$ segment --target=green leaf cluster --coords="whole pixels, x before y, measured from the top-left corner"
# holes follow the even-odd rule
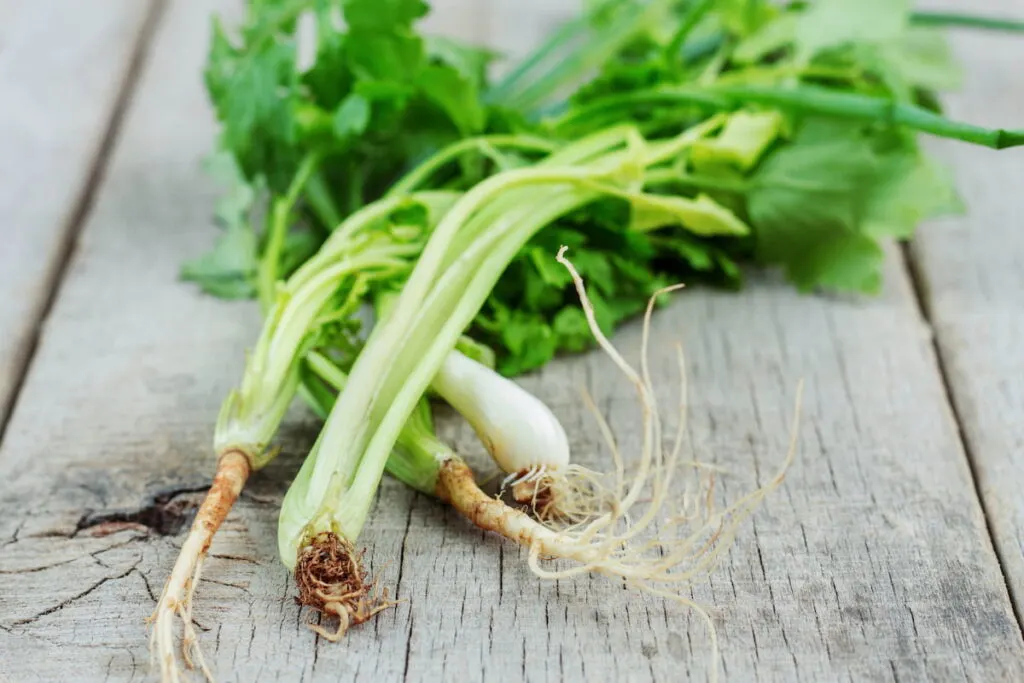
[[[541,367],[558,353],[581,351],[593,343],[571,282],[554,255],[565,244],[587,284],[599,324],[607,332],[642,311],[652,293],[677,281],[739,289],[748,267],[779,268],[799,291],[829,290],[873,294],[881,288],[885,242],[908,239],[925,219],[962,210],[948,171],[924,152],[917,137],[923,132],[999,148],[1024,143],[1021,131],[984,129],[944,118],[937,92],[957,86],[961,76],[936,16],[913,14],[905,0],[819,0],[781,5],[763,0],[601,0],[567,23],[494,84],[486,78],[494,53],[452,39],[422,35],[417,26],[430,9],[422,0],[252,0],[242,25],[233,34],[215,20],[204,79],[222,129],[210,172],[225,188],[217,213],[222,232],[211,251],[186,264],[181,274],[217,297],[273,299],[272,287],[312,257],[341,221],[415,177],[421,189],[468,191],[501,172],[546,163],[565,145],[630,127],[654,147],[719,115],[722,125],[639,176],[644,193],[604,197],[560,218],[532,237],[502,273],[464,341],[481,344],[501,372],[511,376]],[[339,317],[321,346],[340,345],[353,355],[352,326]],[[299,65],[299,26],[304,20],[315,36],[310,65]]]
[[[256,293],[257,260],[273,261],[276,277],[285,277],[311,255],[342,218],[382,195],[399,175],[450,142],[483,132],[487,120],[480,93],[492,53],[448,40],[424,38],[414,26],[429,10],[422,0],[256,0],[249,2],[243,23],[233,33],[215,16],[204,74],[206,87],[220,125],[214,178],[228,182],[227,196],[247,199],[246,210],[219,216],[224,232],[212,251],[185,265],[182,275],[216,296],[245,297]],[[278,243],[253,219],[252,204],[266,193],[271,198],[288,198],[286,236]],[[312,64],[300,64],[300,24],[304,20],[313,27]],[[312,168],[296,188],[296,178],[312,160]]]

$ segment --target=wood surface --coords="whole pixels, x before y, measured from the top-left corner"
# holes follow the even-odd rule
[[[931,336],[900,253],[892,251],[884,294],[870,301],[801,296],[773,277],[756,277],[741,295],[686,289],[656,317],[651,362],[666,404],[673,395],[674,341],[685,344],[690,382],[689,453],[728,470],[716,488],[722,501],[734,500],[772,477],[784,456],[797,381],[806,382],[799,454],[785,482],[756,513],[712,577],[694,587],[691,596],[714,611],[722,655],[714,665],[726,681],[1024,681],[1024,646]],[[254,305],[217,301],[175,278],[181,261],[206,249],[215,234],[210,217],[218,191],[199,166],[216,133],[199,77],[211,11],[237,16],[238,0],[170,0],[163,12],[101,187],[57,296],[0,448],[0,677],[15,682],[148,680],[146,618],[183,538],[183,525],[213,473],[210,445],[217,407],[240,375],[242,354],[255,338],[260,319]],[[370,567],[403,603],[332,645],[305,628],[289,575],[276,557],[276,515],[281,497],[315,435],[316,421],[297,407],[280,436],[284,454],[252,479],[213,548],[197,593],[196,618],[210,667],[221,681],[590,681],[707,680],[709,637],[699,616],[660,599],[632,593],[601,577],[547,583],[534,578],[517,547],[477,531],[436,502],[386,478],[362,538]],[[638,441],[635,401],[606,358],[595,353],[559,361],[522,382],[548,401],[572,435],[574,452],[593,465],[606,456],[578,393],[585,386],[629,453]],[[515,47],[539,36],[516,22],[515,3],[437,5],[437,30],[486,25],[486,41]],[[441,420],[442,433],[469,456],[481,452],[470,431],[450,416]],[[631,324],[614,338],[629,359],[638,357],[639,328]],[[988,181],[1013,184],[1009,170]]]
[[[0,2],[0,187],[0,355],[0,426],[17,390],[41,320],[72,239],[77,218],[87,205],[109,129],[114,120],[137,47],[153,4],[147,0],[35,0],[31,2]]]
[[[923,303],[934,329],[946,379],[974,467],[977,484],[1019,616],[1024,614],[1024,370],[1024,182],[1024,149],[1016,148],[998,154],[966,145],[945,142],[932,145],[936,154],[951,167],[966,210],[965,215],[923,225],[910,252]],[[964,65],[964,87],[946,98],[948,115],[988,126],[1022,127],[1024,120],[1024,41],[1020,35],[960,30],[951,41],[957,57]],[[985,13],[1024,21],[1024,5],[1014,0],[991,0],[985,4]]]

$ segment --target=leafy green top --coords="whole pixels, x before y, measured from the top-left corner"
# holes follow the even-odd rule
[[[537,162],[539,151],[632,123],[650,140],[667,139],[721,111],[730,113],[716,133],[693,145],[672,164],[649,172],[645,190],[665,200],[636,207],[614,197],[590,204],[538,233],[510,264],[467,333],[494,350],[500,371],[512,375],[539,367],[561,351],[579,351],[592,343],[567,275],[553,260],[559,246],[567,245],[588,284],[599,322],[608,331],[642,309],[651,294],[669,282],[698,281],[739,288],[743,264],[780,267],[797,288],[875,293],[881,284],[884,241],[908,238],[924,218],[961,209],[946,172],[924,154],[916,139],[918,130],[999,148],[1024,142],[1020,131],[989,131],[943,118],[935,91],[956,86],[960,75],[934,17],[920,22],[905,0],[824,0],[781,7],[765,0],[603,0],[555,33],[497,84],[487,82],[491,52],[416,32],[429,7],[419,0],[253,0],[235,40],[215,22],[205,80],[223,130],[210,170],[229,185],[217,212],[225,231],[211,252],[186,265],[182,274],[217,296],[272,298],[274,285],[310,257],[344,217],[388,192],[400,177],[421,162],[445,156],[455,142],[485,135],[429,172],[428,187],[466,190],[493,173]],[[299,66],[298,25],[307,16],[317,37],[311,66]],[[701,209],[685,214],[665,209],[674,198],[695,200]],[[263,198],[270,203],[261,231],[255,212]]]

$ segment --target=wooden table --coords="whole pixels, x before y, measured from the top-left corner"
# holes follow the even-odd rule
[[[208,248],[216,189],[199,166],[216,133],[200,78],[211,11],[237,13],[238,0],[40,0],[0,4],[0,476],[0,681],[147,680],[147,617],[180,544],[190,509],[210,481],[211,436],[218,405],[240,376],[242,353],[254,340],[260,319],[253,305],[218,301],[177,280],[178,264]],[[741,295],[689,290],[656,317],[656,341],[682,340],[689,352],[692,403],[689,443],[701,458],[729,467],[726,493],[741,493],[767,481],[783,457],[797,379],[807,380],[800,452],[786,481],[755,514],[711,578],[693,588],[693,598],[713,608],[723,651],[717,668],[727,681],[1023,681],[1024,666],[1024,276],[1024,155],[935,142],[933,147],[953,167],[968,213],[923,226],[911,247],[890,253],[883,295],[866,301],[799,295],[777,280],[762,277]],[[597,578],[543,583],[529,572],[518,549],[472,528],[438,504],[386,478],[363,540],[371,567],[404,603],[332,645],[308,630],[274,546],[278,504],[315,432],[315,422],[299,407],[281,435],[285,454],[253,479],[212,549],[197,596],[202,645],[221,681],[706,680],[708,633],[697,615]],[[961,30],[954,43],[968,70],[967,89],[946,101],[951,115],[980,124],[1021,127],[1024,113],[1024,40]],[[542,0],[438,1],[431,27],[519,53],[576,6]],[[608,362],[597,353],[560,361],[524,382],[547,398],[571,430],[577,451],[598,444],[574,390],[586,384],[618,430],[629,435],[629,388],[612,381]],[[474,449],[470,431],[447,419],[443,430],[461,448]],[[984,10],[1023,18],[1019,2],[989,0]],[[639,335],[634,324],[615,337],[624,350],[635,353]]]

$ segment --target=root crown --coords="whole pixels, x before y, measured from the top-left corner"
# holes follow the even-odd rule
[[[323,614],[337,617],[339,626],[332,632],[318,625],[309,624],[310,628],[326,639],[335,642],[342,638],[350,626],[366,622],[378,613],[398,603],[389,599],[386,589],[378,592],[376,582],[369,580],[368,574],[362,566],[362,552],[358,552],[350,542],[332,532],[322,532],[300,551],[295,573],[299,590],[298,603],[312,608]]]

